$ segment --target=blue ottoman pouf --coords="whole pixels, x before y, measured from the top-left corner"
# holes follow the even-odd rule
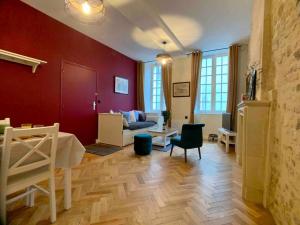
[[[152,136],[148,134],[138,134],[134,136],[134,150],[137,155],[147,155],[151,153],[152,149]]]

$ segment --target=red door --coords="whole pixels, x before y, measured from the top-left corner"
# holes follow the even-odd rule
[[[96,92],[97,88],[97,78],[96,71],[76,64],[64,61],[62,66],[61,81],[61,128],[60,130],[71,133],[75,134],[82,144],[86,145],[94,143],[96,139],[97,135],[97,109],[96,105],[97,99],[96,100],[97,94]]]

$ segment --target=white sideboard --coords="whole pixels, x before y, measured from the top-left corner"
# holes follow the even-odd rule
[[[242,166],[243,174],[243,178],[242,195],[244,199],[253,202],[263,204],[265,192],[266,176],[266,156],[268,145],[268,136],[270,103],[265,101],[244,101],[238,105],[238,111],[237,144],[237,162]]]

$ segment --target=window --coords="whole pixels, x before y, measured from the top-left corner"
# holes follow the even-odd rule
[[[161,66],[156,64],[153,64],[152,68],[151,81],[151,111],[153,111],[154,112],[163,110],[165,107],[163,92],[162,86],[161,71]]]
[[[202,61],[202,65],[200,81],[200,91],[199,95],[200,108],[200,112],[205,113],[221,113],[226,111],[227,104],[228,82],[228,54],[218,54],[220,55],[208,56],[204,57]]]

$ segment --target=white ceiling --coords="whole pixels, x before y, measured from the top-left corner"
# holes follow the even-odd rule
[[[44,13],[88,36],[134,59],[146,61],[153,60],[156,54],[161,53],[163,49],[161,42],[165,40],[169,42],[164,50],[174,55],[178,55],[189,52],[194,49],[201,49],[202,51],[227,47],[232,44],[246,42],[250,33],[250,24],[252,5],[252,0],[104,0],[106,11],[104,19],[102,22],[96,25],[89,25],[81,23],[66,14],[64,7],[64,0],[22,0],[22,1]]]

